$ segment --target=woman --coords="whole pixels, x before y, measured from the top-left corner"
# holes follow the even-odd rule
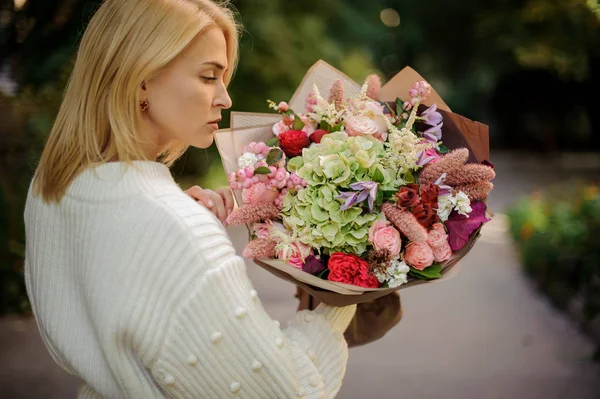
[[[64,99],[33,180],[25,210],[27,248],[26,279],[29,296],[43,339],[57,364],[84,381],[79,398],[257,398],[334,397],[339,390],[347,362],[347,346],[342,334],[355,313],[355,306],[340,308],[321,305],[313,311],[301,311],[284,331],[265,312],[247,276],[243,260],[237,256],[218,218],[223,219],[231,208],[230,195],[207,192],[196,187],[188,196],[174,182],[167,167],[190,145],[206,149],[212,142],[222,110],[232,106],[226,89],[237,61],[237,30],[230,10],[207,0],[105,0],[87,27]],[[195,200],[212,207],[212,212]]]

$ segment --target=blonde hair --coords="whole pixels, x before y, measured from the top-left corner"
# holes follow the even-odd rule
[[[237,62],[238,52],[238,30],[233,13],[225,2],[217,4],[209,0],[105,0],[91,20],[82,38],[75,64],[66,89],[63,100],[34,176],[33,190],[35,195],[40,195],[47,203],[60,201],[74,178],[87,167],[117,159],[126,162],[148,158],[141,145],[146,139],[137,133],[136,122],[141,111],[139,91],[141,84],[157,75],[201,33],[208,28],[218,26],[224,33],[227,45],[229,67],[224,80],[229,83]],[[159,160],[169,166],[186,151],[187,146],[175,143],[160,154]]]

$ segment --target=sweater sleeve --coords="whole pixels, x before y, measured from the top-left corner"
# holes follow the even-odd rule
[[[310,398],[332,398],[339,391],[346,367],[348,353],[343,334],[355,312],[356,306],[337,308],[322,304],[316,310],[299,312],[284,331],[266,313],[246,273],[245,262],[235,255],[202,275],[192,289],[175,307],[160,350],[152,364],[147,365],[157,382],[169,397],[180,398]]]

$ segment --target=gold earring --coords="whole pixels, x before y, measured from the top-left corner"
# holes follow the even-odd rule
[[[147,100],[144,100],[140,102],[140,108],[142,112],[144,112],[149,108],[149,104]]]

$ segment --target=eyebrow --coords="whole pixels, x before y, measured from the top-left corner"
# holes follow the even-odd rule
[[[211,65],[215,67],[220,70],[225,70],[225,66],[215,61],[207,61],[209,62],[204,62],[203,65]]]

